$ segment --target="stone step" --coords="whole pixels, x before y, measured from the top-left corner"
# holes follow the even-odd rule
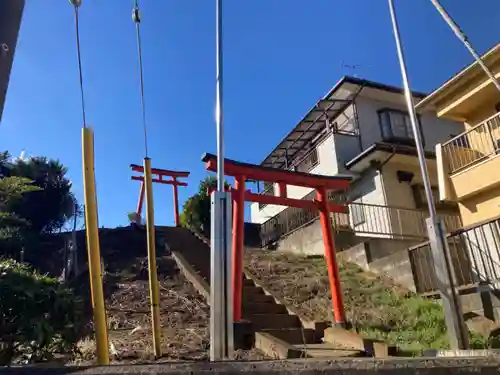
[[[312,358],[334,358],[357,357],[365,357],[364,352],[358,350],[340,349],[333,345],[328,343],[316,343],[312,344],[299,344],[293,345],[296,349],[301,350],[303,354],[303,357]]]
[[[244,314],[287,314],[287,310],[285,306],[280,304],[268,302],[267,303],[253,302],[245,304],[243,310]]]
[[[261,295],[265,294],[262,288],[254,286],[243,286],[243,298],[247,297],[248,296],[252,296],[258,294],[256,295]]]
[[[297,358],[301,358],[303,354],[301,349],[298,349],[288,343],[273,335],[264,331],[260,331],[255,333],[255,348],[259,350],[263,353],[268,357],[272,359],[282,359]]]
[[[244,318],[252,322],[253,330],[258,331],[264,329],[272,329],[293,328],[297,328],[301,327],[301,323],[299,318],[295,315],[281,314],[249,314],[244,316]]]
[[[253,280],[249,279],[244,279],[243,281],[243,285],[246,286],[250,286],[254,287],[255,286],[255,282],[254,284]]]
[[[308,344],[319,343],[319,341],[316,337],[316,333],[313,329],[299,328],[290,328],[286,329],[264,329],[259,332],[267,333],[279,339],[292,345],[299,344]]]
[[[273,297],[269,295],[261,294],[252,294],[254,295],[244,296],[243,301],[243,305],[245,306],[246,304],[253,303],[275,303],[275,301]]]

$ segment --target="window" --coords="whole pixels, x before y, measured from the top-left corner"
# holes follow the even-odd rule
[[[386,141],[406,143],[407,144],[414,144],[414,137],[410,119],[408,113],[403,111],[391,109],[386,109],[379,111],[379,120],[381,129],[382,137]],[[419,127],[420,125],[420,120],[418,117]]]
[[[295,170],[299,172],[308,172],[317,165],[319,161],[317,148],[312,148],[309,152],[296,166]]]

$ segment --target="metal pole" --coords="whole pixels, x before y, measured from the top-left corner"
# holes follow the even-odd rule
[[[438,0],[431,0],[432,3],[437,10],[445,21],[450,27],[453,31],[459,40],[462,42],[472,55],[477,63],[480,65],[483,70],[488,76],[499,91],[500,91],[500,84],[499,80],[495,77],[493,73],[484,63],[479,55],[472,46],[464,32],[460,28],[458,25],[451,17],[444,8],[439,2]]]
[[[220,192],[224,192],[224,134],[223,101],[223,54],[222,31],[222,0],[216,0],[216,118],[217,140],[217,190]]]
[[[97,218],[97,207],[96,198],[93,145],[94,141],[93,132],[91,128],[82,128],[82,140],[84,189],[85,215],[87,246],[89,262],[89,271],[91,296],[94,320],[96,347],[98,364],[101,365],[109,364],[108,340],[107,329],[106,315],[102,282],[101,259],[99,241],[99,232]]]
[[[1,120],[9,82],[10,74],[13,62],[23,12],[25,4],[25,0],[2,0],[0,3],[0,122]]]
[[[146,157],[144,160],[144,180],[146,204],[147,221],[146,219],[147,239],[148,257],[149,279],[150,302],[152,318],[152,327],[154,351],[155,358],[159,358],[161,355],[161,336],[160,323],[159,300],[159,290],[157,274],[155,238],[154,213],[153,190],[152,184],[151,159]]]
[[[452,348],[465,349],[468,347],[468,333],[463,320],[463,316],[458,295],[454,286],[454,276],[453,269],[449,254],[445,233],[445,229],[443,224],[437,215],[427,168],[426,160],[416,113],[410,88],[405,60],[400,39],[399,28],[394,7],[393,0],[388,0],[389,7],[393,30],[402,77],[404,89],[405,98],[413,132],[429,210],[430,217],[427,220],[427,227],[434,260],[435,271],[439,284],[447,326],[450,337],[450,344]]]
[[[230,243],[231,223],[231,194],[224,191],[224,180],[223,97],[223,65],[222,32],[222,0],[216,0],[216,106],[215,110],[217,139],[217,191],[212,192],[211,199],[211,280],[210,305],[211,309],[210,324],[210,360],[215,361],[230,358],[234,347],[233,338],[233,311],[231,275],[231,247]]]

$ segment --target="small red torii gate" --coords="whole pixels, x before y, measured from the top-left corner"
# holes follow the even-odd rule
[[[158,177],[152,179],[152,182],[161,184],[172,185],[173,189],[174,211],[174,218],[175,226],[180,226],[178,195],[178,186],[188,186],[187,182],[178,181],[177,178],[185,178],[189,176],[190,172],[151,168],[151,170],[153,175],[157,175]],[[140,193],[136,212],[140,218],[141,216],[145,192],[144,177],[142,176],[132,176],[131,179],[141,181]],[[140,165],[132,164],[129,166],[133,172],[144,173],[144,167]],[[164,180],[163,177],[171,177],[171,180]]]
[[[242,317],[243,265],[244,233],[244,202],[246,201],[303,208],[318,208],[325,247],[325,257],[327,263],[332,300],[334,323],[340,325],[345,326],[345,311],[336,256],[334,238],[330,213],[335,212],[343,213],[347,212],[347,206],[328,202],[326,190],[347,190],[351,179],[347,177],[335,177],[288,171],[279,169],[238,162],[228,159],[224,159],[224,174],[235,178],[234,188],[230,189],[233,201],[232,259],[233,307],[234,321],[239,322]],[[247,179],[277,183],[279,187],[279,197],[253,193],[245,188],[245,183]],[[313,200],[304,200],[287,197],[287,185],[292,185],[312,188],[317,191],[317,198]],[[202,156],[202,161],[206,163],[206,171],[217,172],[217,156],[207,153]]]

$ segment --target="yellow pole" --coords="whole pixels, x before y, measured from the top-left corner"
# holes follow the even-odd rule
[[[102,280],[101,263],[97,217],[97,208],[95,182],[94,161],[94,138],[92,129],[88,128],[82,128],[82,145],[84,188],[85,216],[89,271],[91,294],[94,322],[98,365],[105,365],[109,364],[109,360],[107,327]]]
[[[160,325],[159,302],[159,295],[156,260],[155,237],[154,214],[153,192],[151,166],[151,159],[147,157],[144,160],[144,176],[147,218],[146,224],[147,230],[148,263],[149,273],[149,281],[150,297],[152,320],[152,326],[154,349],[154,354],[157,359],[161,356],[161,340]]]

